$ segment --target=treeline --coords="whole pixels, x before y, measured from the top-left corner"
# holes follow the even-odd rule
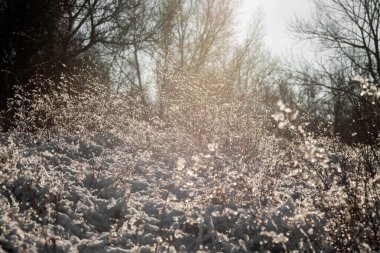
[[[14,100],[16,93],[22,90],[25,96],[30,93],[50,94],[68,84],[69,94],[80,94],[85,90],[95,92],[99,88],[109,95],[121,92],[139,100],[143,106],[154,106],[160,115],[164,115],[165,97],[173,88],[170,77],[179,73],[202,73],[206,75],[216,75],[224,80],[234,96],[249,95],[261,97],[263,103],[270,108],[280,99],[301,112],[302,120],[309,123],[308,130],[321,135],[338,136],[348,143],[362,142],[376,143],[380,125],[380,118],[377,100],[380,68],[379,29],[379,9],[377,0],[356,0],[349,3],[337,0],[327,3],[321,0],[315,4],[315,15],[309,20],[294,20],[293,31],[303,39],[311,39],[324,53],[312,63],[305,61],[287,63],[274,59],[266,50],[262,41],[263,34],[260,13],[255,13],[245,37],[235,33],[236,13],[239,3],[225,0],[165,0],[159,1],[137,0],[109,0],[105,1],[89,0],[38,0],[34,1],[4,0],[0,2],[0,107],[3,120],[3,130],[9,129],[12,125],[17,104]],[[352,78],[358,76],[369,80],[365,87]],[[96,79],[92,86],[85,80]],[[71,79],[66,84],[62,79]]]
[[[251,32],[238,44],[232,28],[235,6],[231,1],[201,0],[183,1],[179,0],[159,1],[138,0],[134,1],[124,0],[120,1],[74,0],[39,0],[35,1],[5,0],[0,3],[0,42],[1,46],[0,85],[0,108],[5,119],[4,130],[10,129],[16,103],[11,103],[20,89],[26,94],[38,91],[41,95],[49,94],[62,88],[64,78],[71,80],[69,89],[71,94],[80,93],[85,89],[96,90],[96,87],[89,87],[85,79],[97,77],[97,84],[109,94],[122,92],[134,97],[139,97],[141,102],[145,105],[153,103],[161,108],[160,95],[170,81],[167,77],[174,72],[217,72],[222,74],[236,91],[245,91],[263,85],[274,68],[270,63],[261,43],[262,29],[259,15],[252,19]]]

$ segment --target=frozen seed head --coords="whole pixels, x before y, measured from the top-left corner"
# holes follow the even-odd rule
[[[180,170],[184,169],[186,164],[186,160],[183,158],[179,157],[177,160],[176,165],[177,165],[177,169]]]
[[[283,112],[281,112],[271,115],[273,119],[277,122],[280,122],[285,120],[285,116]]]
[[[178,239],[183,237],[182,232],[181,230],[177,229],[174,231],[174,237]]]

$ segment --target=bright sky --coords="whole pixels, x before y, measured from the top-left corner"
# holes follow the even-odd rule
[[[264,30],[266,34],[264,41],[268,48],[277,56],[283,56],[288,53],[292,52],[296,54],[307,54],[311,53],[311,48],[305,43],[298,43],[289,32],[288,23],[296,16],[306,18],[312,13],[312,5],[310,0],[242,0],[242,7],[238,12],[238,20],[239,30],[244,31],[249,22],[252,17],[256,13],[258,9],[262,10],[264,18]]]

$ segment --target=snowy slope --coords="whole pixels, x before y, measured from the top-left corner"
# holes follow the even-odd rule
[[[259,180],[260,169],[247,166],[212,152],[185,157],[178,154],[164,154],[154,153],[148,150],[135,150],[134,147],[115,137],[99,134],[88,137],[68,136],[59,136],[37,139],[24,134],[6,134],[0,136],[0,184],[1,188],[0,203],[0,252],[250,252],[267,250],[281,252],[285,249],[300,248],[311,250],[307,242],[313,241],[314,247],[324,247],[314,238],[317,233],[309,224],[300,229],[285,220],[293,215],[294,202],[291,198],[281,201],[269,201],[264,212],[263,205],[258,199],[251,198],[254,194],[246,189],[252,189]]]

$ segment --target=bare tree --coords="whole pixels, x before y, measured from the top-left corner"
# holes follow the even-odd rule
[[[336,57],[343,57],[349,60],[356,74],[368,75],[375,83],[379,84],[380,64],[380,49],[379,45],[380,41],[380,4],[379,0],[333,0],[329,1],[314,1],[317,11],[311,22],[298,22],[293,26],[296,32],[307,39],[317,39],[323,48],[332,49]]]
[[[335,111],[331,114],[335,115],[335,126],[340,125],[336,121],[340,111],[349,111],[355,126],[352,130],[358,132],[362,140],[372,141],[377,138],[380,127],[380,121],[378,105],[371,105],[372,100],[364,97],[360,97],[360,87],[358,83],[351,81],[355,75],[360,75],[368,79],[379,88],[380,74],[380,4],[379,0],[322,0],[318,1],[314,1],[316,11],[311,20],[296,20],[292,26],[294,30],[301,38],[317,41],[321,49],[325,50],[324,59],[317,70],[319,78],[313,78],[313,83],[308,85],[316,85],[322,87],[323,92],[328,91]],[[310,78],[307,73],[300,71],[297,78],[305,80],[306,77]],[[348,103],[341,103],[345,101]]]
[[[223,0],[187,0],[189,1],[180,0],[178,1],[164,1],[162,5],[161,18],[162,29],[161,34],[160,48],[166,56],[170,55],[178,68],[190,68],[199,71],[202,67],[209,66],[218,58],[221,52],[220,50],[226,43],[232,34],[231,29],[233,10],[231,1]]]
[[[261,13],[257,12],[251,21],[248,33],[245,39],[241,43],[237,43],[231,47],[222,67],[227,74],[230,84],[234,87],[237,92],[246,93],[252,90],[263,90],[263,87],[268,85],[270,76],[277,70],[276,63],[270,53],[265,49],[262,38],[264,37],[263,27],[262,23],[263,17]]]
[[[149,2],[145,1],[109,0],[105,1],[93,0],[56,0],[52,1],[38,0],[30,2],[18,0],[14,1],[5,0],[1,3],[3,7],[0,11],[0,43],[1,47],[0,54],[0,73],[1,107],[4,108],[7,98],[12,97],[14,90],[13,86],[17,83],[24,85],[33,74],[40,71],[52,72],[52,65],[57,72],[62,71],[61,64],[71,63],[79,56],[92,50],[108,54],[135,47],[145,41],[151,39],[151,29],[145,29],[136,26],[144,26],[151,25],[140,17],[150,17],[143,12]]]
[[[141,0],[139,6],[133,9],[128,15],[132,16],[133,20],[127,28],[128,31],[120,41],[128,41],[131,45],[117,47],[120,53],[116,54],[111,51],[111,56],[117,56],[114,60],[115,63],[112,67],[114,73],[118,73],[113,78],[120,78],[118,87],[123,89],[133,96],[139,95],[143,103],[146,103],[146,95],[148,83],[146,81],[146,77],[153,74],[147,70],[146,65],[147,60],[151,66],[154,55],[155,47],[157,43],[158,30],[161,25],[154,17],[158,14],[156,10],[157,6],[146,0]],[[121,20],[120,24],[125,24]]]

